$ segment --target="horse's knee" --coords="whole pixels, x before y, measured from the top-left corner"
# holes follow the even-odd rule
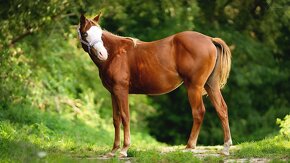
[[[122,123],[124,127],[129,126],[130,122],[129,123],[129,119],[122,119]]]
[[[199,110],[193,115],[194,121],[194,122],[199,124],[202,123],[202,122],[204,118],[205,112],[206,112],[205,109],[201,109]]]
[[[193,116],[195,120],[196,118],[196,121],[202,121],[204,117],[206,111],[204,105],[203,107],[203,103],[200,107],[199,106],[197,110],[193,110]]]
[[[119,117],[117,118],[113,118],[113,124],[115,128],[119,127],[120,126],[120,122],[121,122]]]
[[[199,108],[198,111],[200,115],[200,116],[204,117],[206,111],[204,106],[203,106]]]
[[[130,124],[130,119],[129,114],[123,113],[121,113],[121,118],[123,126],[126,126]]]

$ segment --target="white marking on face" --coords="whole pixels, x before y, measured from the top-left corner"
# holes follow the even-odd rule
[[[98,58],[103,61],[107,59],[108,58],[108,54],[106,49],[103,44],[102,39],[102,29],[100,27],[96,26],[92,26],[87,32],[88,36],[87,35],[86,40],[90,43],[98,42],[93,46],[95,50],[96,50],[98,54],[97,55]]]

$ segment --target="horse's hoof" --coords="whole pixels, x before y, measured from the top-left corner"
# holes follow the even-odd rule
[[[127,156],[127,152],[121,151],[119,154],[119,158],[126,158]]]
[[[230,155],[229,150],[226,150],[224,149],[220,151],[220,155],[221,154],[225,156],[229,156]]]
[[[193,152],[195,149],[195,147],[186,147],[186,148],[181,151],[183,152]]]
[[[115,153],[110,152],[102,156],[102,158],[111,158],[115,156]]]

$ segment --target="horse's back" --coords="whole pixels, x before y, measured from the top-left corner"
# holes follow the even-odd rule
[[[176,43],[182,43],[184,47],[185,46],[187,47],[185,48],[190,48],[196,50],[203,48],[207,49],[208,48],[212,46],[213,48],[212,40],[211,40],[212,38],[208,36],[198,32],[192,31],[186,31],[182,32],[175,34],[173,39],[174,39]],[[198,46],[199,48],[196,47]]]

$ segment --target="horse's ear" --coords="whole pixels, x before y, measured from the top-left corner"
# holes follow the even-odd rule
[[[98,15],[93,18],[93,19],[97,24],[99,21],[102,13],[100,12]]]
[[[82,14],[81,13],[80,20],[80,26],[83,27],[85,26],[86,22],[86,17]]]

